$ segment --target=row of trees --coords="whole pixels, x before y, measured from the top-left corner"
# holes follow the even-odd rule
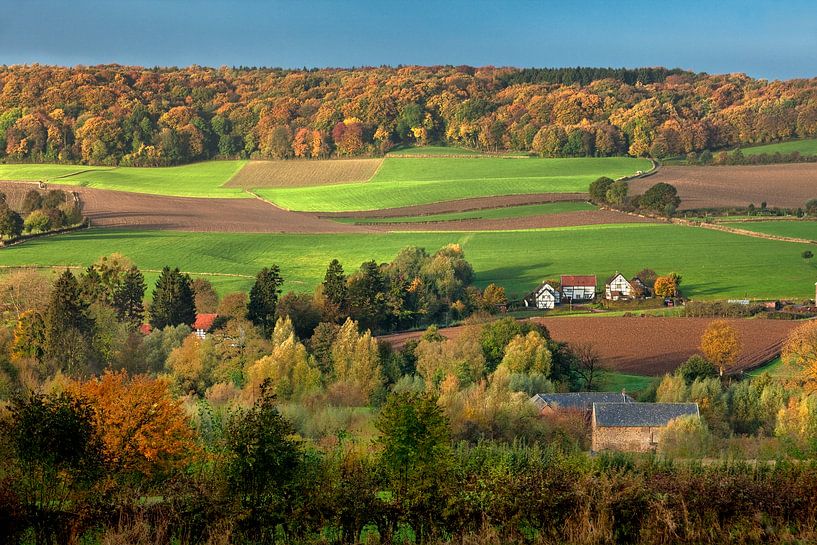
[[[51,190],[43,192],[33,189],[28,191],[19,207],[13,208],[4,193],[0,191],[0,237],[13,238],[20,236],[24,232],[40,233],[59,228],[80,224],[83,219],[81,207],[69,194],[62,190]]]
[[[672,185],[664,182],[660,182],[652,186],[641,195],[635,196],[628,195],[629,185],[626,180],[613,180],[607,177],[600,177],[590,184],[588,191],[593,202],[606,205],[625,210],[643,210],[648,212],[661,214],[670,217],[674,214],[681,201],[677,194],[677,189]]]
[[[595,156],[619,155],[666,157],[727,147],[817,135],[817,102],[812,81],[766,82],[735,74],[714,76],[661,69],[618,70],[600,69],[521,70],[512,68],[420,67],[303,70],[210,68],[192,67],[183,69],[106,66],[68,68],[20,65],[0,67],[0,157],[12,161],[49,161],[158,166],[216,157],[313,158],[382,153],[394,145],[436,142],[493,150],[522,150],[544,155]]]

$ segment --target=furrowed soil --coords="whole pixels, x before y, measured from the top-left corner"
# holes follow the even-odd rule
[[[655,175],[630,182],[630,193],[639,195],[656,183],[665,182],[675,186],[681,199],[680,210],[710,208],[744,207],[753,202],[758,207],[764,200],[769,207],[784,207],[793,208],[802,207],[807,200],[817,197],[817,163],[797,163],[789,164],[746,166],[664,166]]]
[[[314,215],[283,210],[259,199],[202,198],[172,197],[108,190],[59,186],[60,189],[77,193],[83,205],[83,213],[90,218],[92,226],[160,230],[172,230],[198,232],[294,233],[358,233],[372,231],[363,226],[347,225],[319,218]],[[37,185],[13,182],[0,182],[0,191],[4,192],[14,208],[19,206],[26,192]]]
[[[235,187],[247,189],[299,187],[367,181],[375,174],[382,163],[382,157],[372,159],[297,160],[251,161],[226,183],[223,187]]]
[[[547,327],[553,339],[571,344],[590,343],[601,355],[603,365],[611,370],[633,374],[657,376],[672,372],[693,354],[699,353],[700,338],[712,318],[622,317],[562,317],[558,318],[533,318]],[[726,371],[731,373],[752,368],[771,360],[778,355],[789,332],[803,323],[794,321],[754,319],[734,319],[728,321],[738,332],[743,349],[737,363]],[[410,332],[379,337],[398,348],[409,340],[419,338],[423,332]],[[449,338],[455,338],[463,332],[463,326],[440,329],[440,333]]]

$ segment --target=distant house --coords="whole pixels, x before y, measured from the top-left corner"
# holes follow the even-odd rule
[[[197,314],[196,319],[193,325],[193,329],[196,336],[202,339],[206,338],[207,333],[211,331],[218,314],[212,313],[206,313],[202,314]]]
[[[696,416],[700,415],[697,403],[624,403],[594,402],[592,408],[592,450],[596,452],[606,450],[646,452],[653,450],[658,446],[662,432],[673,419],[688,415]]]
[[[575,411],[584,412],[589,414],[594,403],[631,403],[635,402],[632,398],[625,393],[605,392],[572,392],[568,393],[554,393],[536,394],[529,399],[539,410],[540,414],[545,415],[560,411]]]
[[[562,298],[574,302],[585,302],[593,300],[595,296],[597,280],[595,275],[563,275],[561,278],[561,286]]]
[[[560,303],[561,296],[558,290],[549,283],[545,282],[538,287],[527,297],[523,301],[525,307],[543,309],[552,309]]]
[[[634,277],[629,281],[621,273],[617,273],[607,281],[605,288],[605,299],[613,301],[626,300],[649,297],[651,296],[650,290],[644,282],[639,277]]]

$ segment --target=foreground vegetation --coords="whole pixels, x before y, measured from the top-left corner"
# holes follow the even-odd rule
[[[806,298],[812,295],[814,266],[800,256],[810,246],[748,237],[682,226],[659,224],[626,224],[505,232],[451,233],[388,233],[378,234],[284,235],[221,233],[195,233],[93,229],[33,241],[1,250],[2,264],[8,266],[38,265],[43,266],[77,265],[84,268],[100,255],[125,250],[141,268],[157,271],[168,262],[185,264],[184,269],[193,273],[219,273],[213,280],[222,292],[247,286],[256,271],[271,261],[280,263],[291,288],[309,291],[321,280],[327,255],[336,255],[345,264],[355,265],[372,258],[379,262],[390,261],[401,247],[413,245],[436,249],[450,243],[460,244],[474,267],[477,285],[484,287],[491,282],[503,286],[511,298],[525,295],[545,278],[571,273],[596,274],[603,278],[617,270],[640,270],[646,267],[662,270],[674,270],[683,275],[686,295],[695,298]]]
[[[602,175],[617,177],[632,175],[638,170],[647,171],[651,166],[648,160],[617,157],[605,158],[553,159],[511,159],[490,157],[479,159],[457,158],[386,158],[374,177],[369,182],[298,188],[268,188],[257,191],[264,198],[286,209],[322,212],[372,210],[479,197],[520,194],[576,192],[585,193],[591,181]]]

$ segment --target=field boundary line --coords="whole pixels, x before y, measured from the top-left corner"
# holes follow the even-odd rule
[[[0,270],[33,269],[61,269],[84,270],[88,267],[79,265],[32,265],[0,265]],[[226,277],[243,278],[251,279],[256,277],[254,275],[250,275],[235,273],[198,272],[193,271],[180,271],[181,273],[186,274],[200,276]],[[163,269],[151,269],[141,268],[141,272],[161,273]]]

